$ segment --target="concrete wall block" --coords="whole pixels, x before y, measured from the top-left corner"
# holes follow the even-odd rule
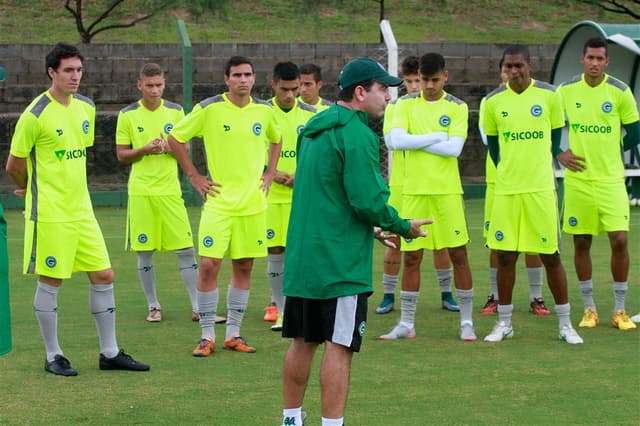
[[[313,62],[313,59],[316,55],[316,44],[312,43],[291,43],[290,46],[290,55],[293,61],[303,60],[304,62],[299,63]]]
[[[265,56],[265,44],[261,43],[245,43],[241,44],[237,44],[237,53],[233,54],[243,56],[250,58],[257,58]]]
[[[233,43],[229,43],[225,44],[212,44],[212,56],[217,57],[224,58],[225,61],[233,55],[237,55],[237,44]]]
[[[210,57],[214,56],[213,48],[214,44],[210,43],[195,43],[197,44],[192,44],[191,49],[193,57]],[[182,45],[178,43],[178,48],[177,52],[178,56],[182,57]]]
[[[291,59],[291,45],[287,43],[272,43],[264,45],[264,53],[266,57],[273,58],[274,63],[283,61],[287,61]]]

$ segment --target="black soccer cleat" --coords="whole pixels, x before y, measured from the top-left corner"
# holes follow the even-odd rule
[[[45,371],[49,372],[56,375],[67,376],[78,376],[77,370],[71,367],[69,360],[62,355],[58,354],[54,356],[54,360],[50,362],[45,359],[45,363],[44,367]]]
[[[139,371],[147,371],[151,368],[149,365],[136,361],[128,354],[121,350],[114,358],[108,358],[101,354],[99,360],[99,366],[100,370],[116,370]]]

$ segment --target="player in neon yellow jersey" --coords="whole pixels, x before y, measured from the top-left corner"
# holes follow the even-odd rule
[[[515,282],[515,266],[519,253],[538,253],[545,267],[548,283],[554,298],[559,322],[559,338],[571,344],[584,343],[571,324],[566,274],[559,255],[558,221],[557,202],[552,164],[552,153],[557,156],[564,119],[560,97],[552,85],[530,78],[530,57],[528,49],[521,45],[511,45],[506,48],[503,55],[503,63],[508,71],[508,82],[490,93],[486,98],[482,125],[487,137],[489,152],[496,167],[495,193],[487,239],[488,248],[498,251],[498,265],[497,278],[499,298],[498,312],[499,320],[484,340],[490,342],[497,342],[513,337],[512,316],[512,295]]]
[[[611,325],[621,330],[635,330],[636,326],[630,319],[624,306],[628,287],[629,257],[627,236],[629,228],[629,204],[624,179],[624,167],[620,153],[623,126],[626,131],[624,139],[624,150],[638,145],[640,138],[640,128],[638,111],[634,97],[628,85],[604,72],[609,62],[607,42],[600,38],[591,38],[584,45],[581,62],[584,66],[584,72],[561,85],[559,89],[568,121],[569,149],[558,155],[558,161],[566,167],[563,214],[563,231],[573,235],[575,265],[584,307],[584,315],[579,327],[594,327],[598,325],[599,319],[593,296],[592,268],[590,252],[593,236],[603,233],[608,233],[611,250],[611,267],[615,305]]]
[[[253,353],[256,349],[248,345],[240,335],[240,328],[248,303],[253,258],[267,256],[266,233],[266,197],[276,173],[276,167],[281,149],[281,137],[273,109],[268,103],[250,96],[255,80],[255,72],[249,59],[235,55],[226,62],[224,79],[229,91],[203,100],[182,120],[171,131],[168,142],[179,164],[205,202],[202,211],[198,237],[199,243],[200,267],[197,288],[201,330],[201,339],[192,354],[197,357],[209,357],[215,348],[214,322],[218,303],[218,275],[224,256],[229,255],[232,260],[232,275],[227,297],[227,320],[224,348],[238,352]],[[186,143],[195,136],[203,137],[207,160],[208,176],[201,175],[189,159]],[[268,166],[264,167],[264,155],[268,147]]]
[[[323,84],[321,69],[318,65],[309,63],[300,66],[300,95],[298,99],[309,105],[315,107],[318,112],[325,110],[333,103],[319,96],[320,89],[322,88]]]
[[[376,310],[376,314],[386,314],[393,310],[395,302],[395,291],[401,266],[400,239],[395,242],[397,248],[389,247],[385,249],[382,281],[383,285],[383,298]],[[446,249],[433,250],[434,265],[438,282],[441,290],[441,302],[443,309],[456,312],[460,310],[451,293],[452,270],[449,255]],[[402,204],[402,192],[404,176],[404,151],[391,151],[392,159],[389,180],[390,197],[388,202],[400,212]],[[419,71],[419,58],[415,56],[408,56],[402,61],[401,68],[403,82],[408,95],[419,92],[421,88],[421,81]],[[389,136],[393,115],[398,99],[388,103],[385,113],[383,131],[386,140]]]
[[[544,302],[542,295],[543,267],[539,256],[535,254],[525,254],[525,262],[526,266],[530,292],[530,312],[538,316],[546,316],[551,314]],[[484,218],[483,235],[486,240],[490,223],[491,212],[493,207],[493,196],[495,189],[495,173],[496,169],[490,155],[486,155],[485,173],[486,177],[486,187],[484,213]],[[490,266],[489,275],[490,293],[484,306],[480,311],[481,314],[488,315],[497,313],[498,300],[497,277],[498,258],[496,250],[490,250]],[[479,130],[484,144],[486,145],[487,141],[486,136],[481,125],[484,113],[485,97],[481,101],[479,109]],[[508,80],[508,70],[503,66],[502,59],[499,64],[501,72],[501,85],[505,84]]]
[[[132,165],[128,186],[127,227],[125,249],[137,252],[138,262],[138,273],[148,306],[147,322],[158,322],[162,320],[162,308],[156,293],[156,277],[152,257],[155,251],[174,251],[178,257],[179,269],[188,292],[192,308],[191,319],[195,321],[199,320],[196,294],[197,266],[190,223],[183,199],[177,172],[177,163],[170,151],[166,138],[173,126],[184,117],[182,107],[162,98],[165,86],[164,70],[157,64],[148,62],[140,70],[137,82],[137,87],[143,98],[119,111],[116,132],[116,145],[118,161]]]
[[[93,101],[77,93],[83,73],[83,57],[75,46],[59,43],[46,55],[45,70],[51,82],[50,88],[35,99],[19,118],[11,144],[6,170],[18,188],[15,193],[25,196],[24,273],[36,274],[38,278],[34,307],[46,348],[45,371],[61,376],[76,376],[77,372],[64,355],[58,341],[57,296],[64,279],[69,279],[74,271],[86,271],[90,282],[90,308],[96,322],[100,344],[99,369],[104,370],[148,371],[150,366],[136,361],[117,347],[115,327],[114,273],[111,267],[106,245],[92,208],[86,178],[86,151],[94,142],[95,107]]]
[[[282,293],[282,285],[287,231],[291,207],[292,191],[295,175],[296,165],[297,139],[307,122],[316,112],[315,108],[302,102],[296,98],[300,85],[300,75],[298,67],[293,62],[280,62],[275,65],[273,74],[272,85],[275,95],[269,102],[273,107],[278,125],[282,134],[282,148],[276,174],[267,199],[267,245],[268,249],[267,274],[271,292],[271,304],[265,308],[264,320],[276,323],[270,328],[274,331],[280,331],[282,327],[284,300]]]
[[[424,249],[434,250],[447,249],[453,265],[454,277],[460,313],[460,339],[464,341],[476,341],[472,317],[472,307],[473,293],[471,272],[467,257],[466,245],[469,241],[457,158],[461,152],[467,135],[468,121],[468,107],[463,101],[445,92],[444,85],[448,78],[444,58],[439,53],[427,53],[420,58],[421,91],[403,98],[396,105],[388,141],[391,149],[405,149],[405,167],[401,213],[404,217],[433,217],[434,222],[427,237],[423,239],[402,241],[401,249],[404,253],[401,299],[401,320],[389,333],[379,337],[383,340],[415,337],[414,320],[420,286],[420,270]]]

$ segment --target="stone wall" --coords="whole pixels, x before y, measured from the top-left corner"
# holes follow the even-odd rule
[[[182,68],[181,49],[178,44],[121,44],[107,45],[93,44],[80,47],[85,59],[85,69],[80,92],[95,101],[99,112],[96,127],[96,146],[89,157],[90,183],[93,188],[123,188],[126,184],[127,169],[115,160],[114,136],[117,110],[139,98],[135,83],[138,70],[144,62],[152,61],[161,64],[165,70],[167,79],[165,98],[182,103]],[[276,62],[290,60],[298,64],[312,62],[322,66],[325,85],[321,94],[331,100],[337,93],[336,79],[342,66],[352,58],[365,55],[385,62],[385,52],[380,44],[196,44],[192,45],[193,61],[193,102],[224,91],[223,70],[225,61],[232,55],[245,55],[253,61],[257,76],[255,94],[263,99],[271,96],[270,81],[273,66]],[[460,159],[460,171],[466,181],[480,180],[484,173],[485,148],[481,144],[477,130],[477,110],[480,99],[495,86],[498,80],[497,64],[505,46],[499,45],[430,43],[400,45],[400,57],[438,51],[445,56],[449,73],[449,82],[445,90],[466,101],[470,108],[469,138]],[[50,85],[44,67],[44,58],[51,45],[14,45],[0,44],[0,63],[7,71],[7,79],[0,83],[0,161],[5,161],[11,136],[18,116],[31,100]],[[553,45],[531,45],[534,78],[545,80],[549,78],[557,46]],[[7,182],[5,175],[0,181],[4,186]]]

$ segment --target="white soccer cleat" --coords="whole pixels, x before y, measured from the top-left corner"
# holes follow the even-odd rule
[[[562,340],[570,344],[582,344],[583,340],[578,334],[573,327],[569,325],[566,325],[560,328],[559,335],[560,340]]]
[[[465,322],[465,323],[461,325],[460,329],[460,333],[459,335],[461,340],[466,341],[476,341],[477,337],[475,333],[473,325],[470,323]]]
[[[414,339],[416,336],[414,328],[410,328],[400,323],[392,329],[390,333],[380,336],[378,340],[387,340],[408,339]]]
[[[639,313],[635,315],[631,317],[630,316],[631,321],[635,322],[636,323],[640,323],[640,313]]]
[[[484,338],[484,342],[499,342],[506,339],[511,339],[514,334],[513,329],[511,325],[507,326],[504,320],[496,323],[491,332],[491,333]]]

